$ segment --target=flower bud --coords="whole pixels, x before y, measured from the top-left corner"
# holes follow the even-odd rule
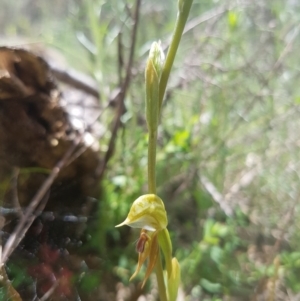
[[[151,46],[149,54],[148,63],[151,61],[154,67],[157,74],[158,78],[160,78],[162,71],[163,66],[165,61],[165,56],[161,46],[160,40],[159,42],[153,42]]]
[[[146,94],[146,118],[149,130],[149,132],[155,131],[157,130],[160,111],[159,98],[159,83],[165,58],[160,43],[154,42],[151,47],[148,60],[146,66],[145,72]]]

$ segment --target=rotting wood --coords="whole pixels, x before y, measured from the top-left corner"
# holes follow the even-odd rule
[[[99,176],[96,171],[100,163],[97,139],[92,139],[93,143],[87,144],[85,137],[88,134],[91,142],[92,135],[84,129],[79,130],[73,126],[65,106],[61,105],[62,95],[48,65],[42,58],[26,50],[0,47],[0,178],[1,184],[2,201],[1,208],[11,209],[11,214],[3,216],[5,225],[2,236],[2,246],[7,242],[22,219],[22,214],[13,213],[30,207],[36,193],[48,179],[48,175],[53,173],[56,165],[72,147],[79,136],[81,141],[75,145],[74,154],[70,163],[64,162],[62,169],[55,174],[43,206],[37,206],[46,213],[40,212],[40,216],[27,231],[23,231],[24,238],[12,255],[13,260],[19,262],[24,261],[25,266],[29,264],[24,254],[31,254],[35,259],[35,265],[28,270],[29,276],[34,277],[38,274],[41,281],[37,281],[36,294],[41,298],[46,292],[44,288],[51,284],[50,280],[54,277],[63,284],[58,284],[50,300],[62,300],[66,297],[73,299],[78,293],[71,285],[71,277],[75,271],[69,263],[68,257],[61,255],[65,252],[76,253],[76,249],[81,243],[81,236],[86,226],[86,220],[95,210],[96,202],[92,200],[99,197]],[[71,227],[62,219],[66,216],[80,217],[76,223]],[[17,185],[10,185],[10,176],[15,174],[16,167],[19,171]],[[48,256],[55,254],[56,261],[49,261]],[[27,300],[27,291],[20,298]],[[16,197],[19,203],[17,209],[15,201]],[[47,274],[43,267],[48,267]],[[37,216],[39,211],[32,213]]]

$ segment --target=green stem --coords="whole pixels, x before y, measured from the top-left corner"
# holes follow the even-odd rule
[[[160,297],[160,301],[168,301],[166,293],[166,288],[164,280],[162,262],[161,263],[161,258],[160,251],[158,257],[155,270],[157,279],[159,296]]]
[[[157,133],[157,128],[158,122],[152,122],[153,116],[157,117],[160,116],[161,107],[169,76],[180,41],[190,10],[193,0],[179,0],[178,3],[179,11],[175,26],[175,29],[162,72],[159,83],[158,92],[154,100],[158,101],[158,113],[156,109],[151,115],[149,110],[148,127],[149,131],[148,152],[148,187],[149,193],[156,194],[156,155]],[[159,252],[155,270],[157,279],[160,301],[168,301],[165,284],[160,251]],[[168,273],[171,273],[172,269],[172,262],[168,261],[171,257],[172,250],[169,235],[168,235],[163,239],[167,238],[169,240],[163,242],[165,257],[166,255]],[[151,83],[150,78],[151,65],[149,65],[149,69],[146,68],[146,85],[149,80],[149,87]],[[149,93],[147,93],[147,85],[146,90],[147,99],[151,100],[152,93],[158,90],[153,88],[149,89]],[[147,74],[149,73],[148,81],[147,80]],[[155,126],[154,130],[152,126]],[[168,234],[168,232],[162,234]],[[151,106],[150,100],[149,105]],[[153,78],[152,83],[153,85]]]
[[[171,70],[175,57],[181,38],[184,29],[190,10],[193,0],[178,0],[179,10],[172,39],[169,47],[164,66],[162,72],[159,85],[159,110],[160,110],[164,96],[165,91]]]
[[[149,193],[154,194],[156,194],[156,152],[157,134],[157,130],[153,131],[149,131],[148,151],[148,189]]]

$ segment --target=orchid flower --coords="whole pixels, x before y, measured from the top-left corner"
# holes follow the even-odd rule
[[[141,228],[140,236],[136,245],[136,249],[139,254],[138,257],[138,262],[136,270],[129,280],[131,280],[138,274],[143,264],[148,260],[148,264],[142,285],[143,287],[156,265],[159,258],[160,251],[161,249],[165,259],[166,265],[168,285],[168,290],[169,300],[176,300],[177,293],[180,280],[180,270],[178,262],[176,258],[172,258],[172,246],[168,231],[166,228],[168,221],[163,201],[156,194],[145,194],[134,201],[127,217],[124,222],[123,222],[115,227],[127,225],[133,228]]]
[[[146,118],[148,129],[148,188],[149,194],[143,195],[134,201],[127,217],[124,222],[115,227],[126,225],[135,228],[141,228],[140,236],[137,242],[136,248],[139,254],[137,268],[130,280],[134,278],[139,272],[145,261],[148,260],[148,264],[142,285],[143,287],[154,268],[157,276],[158,290],[161,301],[176,301],[180,279],[180,267],[176,258],[172,258],[172,245],[167,227],[168,221],[166,212],[163,201],[156,194],[156,150],[158,126],[161,114],[162,103],[166,87],[175,56],[180,40],[193,0],[178,0],[178,13],[175,28],[169,49],[166,59],[160,43],[154,42],[151,47],[145,70],[146,110]],[[166,268],[165,278],[161,261],[160,251],[162,251]]]
[[[168,222],[166,213],[163,201],[159,197],[154,194],[147,194],[141,196],[137,199],[136,199],[132,205],[128,215],[124,222],[116,226],[117,227],[124,226],[122,225],[127,225],[133,228],[141,228],[145,229],[149,231],[154,231],[161,230],[166,228]]]

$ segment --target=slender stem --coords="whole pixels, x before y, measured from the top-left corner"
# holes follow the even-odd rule
[[[160,298],[160,301],[168,301],[166,293],[166,288],[164,280],[162,262],[161,263],[161,258],[160,251],[159,253],[156,265],[156,270],[155,268],[157,280],[158,286],[158,290]]]
[[[163,68],[159,85],[159,108],[161,108],[162,103],[168,80],[171,70],[175,57],[181,38],[184,29],[190,10],[193,0],[179,0],[179,10],[172,39],[167,54],[165,63]]]
[[[158,115],[159,117],[163,99],[167,84],[170,73],[174,60],[180,41],[183,32],[189,13],[193,0],[178,0],[179,11],[178,16],[176,21],[174,33],[172,39],[166,59],[165,64],[163,68],[160,80],[158,90],[158,111],[159,109]],[[149,193],[156,194],[156,155],[157,133],[157,122],[155,125],[155,129],[151,129],[151,126],[149,126],[148,155],[148,187]],[[164,279],[163,270],[160,251],[159,252],[158,257],[155,270],[156,270],[156,274],[160,299],[160,301],[168,301],[165,282]],[[171,273],[171,267],[168,263],[168,272]],[[170,254],[166,254],[170,257]],[[170,252],[172,252],[170,247]]]
[[[149,131],[148,151],[148,189],[149,193],[154,194],[156,194],[156,152],[157,134],[157,130],[153,131]]]

